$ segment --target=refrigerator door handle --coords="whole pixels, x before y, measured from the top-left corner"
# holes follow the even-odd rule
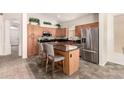
[[[97,52],[93,50],[81,49],[84,51],[93,53],[97,53]]]

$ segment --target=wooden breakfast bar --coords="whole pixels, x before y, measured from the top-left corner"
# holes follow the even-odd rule
[[[79,48],[76,46],[71,45],[59,44],[55,44],[54,47],[55,53],[61,55],[63,55],[65,58],[63,66],[63,72],[68,75],[71,75],[75,72],[79,70],[79,59],[80,61],[79,56]]]

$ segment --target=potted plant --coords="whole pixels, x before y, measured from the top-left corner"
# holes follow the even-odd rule
[[[52,23],[44,21],[43,24],[48,25],[52,25]]]
[[[29,18],[29,23],[35,25],[40,25],[40,20],[38,18],[34,18],[33,17]]]
[[[61,25],[60,24],[56,24],[57,27],[60,28],[61,28]]]

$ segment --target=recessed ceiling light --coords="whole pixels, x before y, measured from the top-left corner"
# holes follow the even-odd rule
[[[12,29],[17,30],[18,28],[14,26],[11,26],[10,29]]]
[[[57,18],[60,18],[60,15],[57,15]]]

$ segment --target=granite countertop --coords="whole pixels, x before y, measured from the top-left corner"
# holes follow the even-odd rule
[[[78,49],[78,47],[73,45],[60,44],[54,44],[54,48],[58,50],[65,51],[71,51],[77,49]]]

